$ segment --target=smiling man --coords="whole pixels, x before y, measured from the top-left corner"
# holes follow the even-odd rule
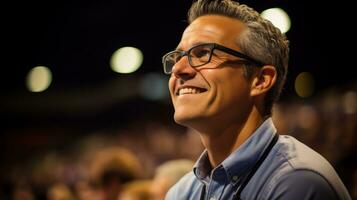
[[[171,75],[169,82],[170,93],[175,111],[174,118],[177,123],[194,129],[200,133],[202,143],[206,148],[196,163],[192,171],[182,178],[169,192],[166,197],[167,200],[189,200],[208,199],[212,200],[221,199],[227,200],[236,199],[285,199],[289,200],[300,199],[350,199],[348,192],[333,168],[323,157],[291,136],[278,135],[271,119],[271,111],[273,104],[278,98],[285,80],[287,70],[289,49],[286,37],[269,22],[261,18],[257,12],[247,6],[228,0],[199,0],[192,5],[188,15],[189,26],[185,29],[177,49],[163,56],[164,73]]]

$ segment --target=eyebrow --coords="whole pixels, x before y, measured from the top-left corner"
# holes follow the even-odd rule
[[[187,49],[189,49],[195,46],[208,43],[213,43],[209,41],[199,41],[197,42],[192,43],[190,47]],[[175,50],[180,51],[185,51],[183,49],[178,46],[175,48]]]

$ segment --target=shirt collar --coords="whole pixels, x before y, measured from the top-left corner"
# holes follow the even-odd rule
[[[208,152],[206,148],[202,154],[201,154],[199,158],[195,164],[193,168],[193,171],[195,175],[199,180],[203,181],[208,182],[209,176],[209,174],[211,170],[211,165],[208,156]]]
[[[269,142],[273,139],[276,129],[273,123],[271,118],[267,118],[258,128],[242,145],[225,159],[218,167],[223,166],[226,172],[228,180],[235,182],[250,168],[254,165],[262,154],[264,150],[269,144]],[[193,171],[196,176],[199,180],[207,182],[207,179],[209,179],[209,174],[211,170],[211,166],[209,161],[207,149],[201,155],[194,166]]]

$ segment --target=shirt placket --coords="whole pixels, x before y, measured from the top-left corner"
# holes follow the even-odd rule
[[[221,166],[213,171],[211,177],[211,179],[209,183],[208,188],[206,195],[206,200],[217,200],[221,199],[222,194],[224,190],[225,186],[227,182],[227,176],[225,171],[223,167]]]

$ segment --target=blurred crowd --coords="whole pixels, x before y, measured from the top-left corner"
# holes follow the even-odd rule
[[[61,148],[48,147],[39,152],[29,153],[30,157],[15,159],[8,158],[8,163],[1,161],[0,184],[0,200],[40,200],[44,199],[51,200],[156,200],[163,199],[168,189],[185,174],[192,169],[195,159],[203,150],[198,134],[178,126],[165,126],[158,122],[152,121],[139,124],[134,124],[125,129],[99,131],[77,137],[72,141],[68,141],[68,145]],[[35,144],[39,137],[27,138]],[[1,152],[9,156],[17,152]],[[21,141],[17,148],[21,148]]]
[[[203,150],[199,135],[195,131],[172,124],[168,125],[155,120],[138,121],[123,129],[115,130],[109,130],[103,129],[76,137],[61,148],[52,148],[48,147],[34,154],[28,153],[26,158],[10,159],[13,152],[1,152],[2,158],[8,159],[0,161],[0,200],[111,200],[162,200],[168,189],[186,173],[192,169],[194,162]],[[281,101],[274,107],[273,118],[279,134],[285,134],[292,135],[320,153],[332,163],[347,187],[352,197],[357,199],[357,169],[356,165],[357,123],[357,92],[356,87],[345,91],[331,89],[324,93],[308,99],[297,99]],[[37,138],[26,138],[31,142],[36,142]]]

